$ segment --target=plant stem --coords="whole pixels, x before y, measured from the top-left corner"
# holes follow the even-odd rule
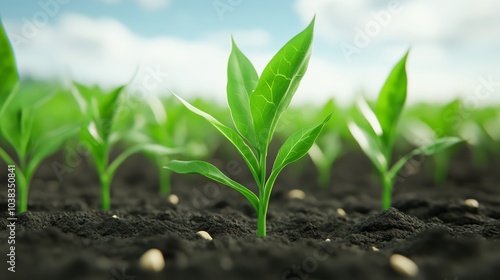
[[[382,175],[383,181],[383,185],[382,204],[382,210],[386,210],[390,208],[391,204],[392,188],[393,183],[389,176],[385,174]]]
[[[17,181],[16,179],[17,184],[18,198],[17,212],[20,213],[26,212],[28,207],[28,192],[29,182],[25,177],[23,173],[20,168],[16,168],[16,173]]]
[[[331,179],[330,176],[330,169],[328,166],[325,166],[318,168],[319,173],[318,176],[318,182],[320,186],[320,187],[324,188],[328,187],[329,184]]]
[[[263,195],[261,195],[260,199],[259,207],[257,215],[257,226],[258,236],[261,237],[265,237],[266,235],[266,222],[267,210],[265,206],[265,203],[267,203],[261,200],[264,199]]]
[[[259,207],[257,215],[257,229],[259,237],[266,237],[266,227],[267,205],[268,201],[266,201],[265,195],[266,175],[267,177],[266,171],[266,167],[267,149],[262,153],[261,153],[259,158],[260,162],[260,166],[261,176],[259,184]]]
[[[109,211],[111,206],[110,197],[110,179],[106,173],[107,172],[103,172],[99,174],[101,186],[101,195],[102,209],[105,211]]]
[[[168,159],[165,159],[161,157],[157,159],[157,164],[158,168],[160,194],[165,197],[169,195],[171,191],[171,183],[170,181],[171,175],[170,171],[163,168],[163,167],[168,161]]]
[[[160,194],[165,197],[169,195],[171,191],[171,181],[170,183],[171,174],[169,170],[164,170],[166,169],[161,168],[161,172],[159,176],[160,182]]]

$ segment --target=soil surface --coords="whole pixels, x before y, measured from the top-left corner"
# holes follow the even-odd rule
[[[446,184],[437,187],[432,180],[433,161],[428,159],[406,171],[416,174],[403,177],[394,189],[393,208],[383,212],[379,210],[381,186],[367,159],[361,154],[349,153],[340,158],[332,168],[332,185],[321,189],[316,182],[317,174],[309,159],[290,165],[280,176],[273,192],[267,221],[268,237],[256,238],[256,218],[250,205],[239,193],[196,175],[173,175],[173,191],[181,201],[175,206],[159,195],[156,168],[143,156],[134,156],[119,169],[112,186],[112,211],[100,212],[99,187],[95,172],[87,157],[70,158],[70,163],[63,163],[69,154],[59,154],[44,162],[37,173],[30,190],[29,211],[19,215],[16,227],[16,273],[7,272],[7,208],[5,187],[0,195],[1,279],[93,279],[120,280],[165,279],[372,279],[410,279],[397,273],[389,264],[389,257],[395,253],[407,256],[419,266],[419,274],[411,279],[470,280],[500,279],[500,159],[493,160],[485,167],[474,167],[470,151],[464,149],[451,163]],[[231,174],[234,179],[254,188],[244,163],[238,155],[219,151],[212,162]],[[138,265],[139,257],[150,248],[157,248],[163,253],[166,265],[163,271],[156,273],[144,271]],[[306,191],[305,199],[289,199],[286,193],[295,187]],[[53,169],[54,162],[68,166],[60,182]],[[214,241],[205,241],[195,234],[201,230],[208,231]],[[470,197],[479,201],[479,208],[468,207],[463,202]],[[339,207],[348,214],[342,217],[337,211]],[[7,181],[3,170],[0,181]]]

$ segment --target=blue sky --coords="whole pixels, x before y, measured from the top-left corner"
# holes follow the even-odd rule
[[[500,2],[496,0],[483,0],[479,6],[465,0],[401,0],[379,1],[349,0],[281,0],[262,1],[236,0],[96,0],[85,1],[71,0],[36,0],[14,1],[0,0],[0,14],[13,43],[22,76],[43,79],[75,80],[109,86],[126,83],[136,74],[135,83],[154,69],[162,73],[157,91],[173,88],[182,95],[208,95],[222,101],[225,97],[225,68],[230,49],[230,36],[234,35],[236,41],[260,71],[276,51],[289,39],[306,26],[313,16],[317,16],[313,57],[307,74],[297,94],[298,102],[316,100],[320,102],[332,96],[343,102],[351,101],[360,90],[370,97],[376,95],[390,69],[410,46],[411,52],[408,64],[410,101],[444,102],[458,96],[486,104],[500,99],[500,88],[495,81],[500,80],[500,37],[498,33],[500,26]],[[485,80],[490,81],[489,94],[478,97],[476,92]]]

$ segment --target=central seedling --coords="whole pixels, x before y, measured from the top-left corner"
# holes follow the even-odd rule
[[[211,164],[203,161],[172,161],[165,166],[176,173],[197,173],[235,189],[248,199],[257,213],[258,235],[262,237],[266,235],[266,218],[271,192],[278,175],[285,166],[303,157],[311,147],[327,121],[329,116],[320,124],[300,130],[288,138],[278,151],[271,173],[268,178],[266,171],[268,148],[280,117],[289,105],[307,68],[312,48],[314,19],[307,28],[292,39],[276,54],[265,68],[260,78],[249,59],[241,52],[233,41],[228,67],[227,98],[231,114],[236,130],[223,124],[210,115],[196,108],[178,97],[185,106],[193,112],[205,118],[233,144],[243,157],[249,168],[258,186],[258,196],[244,186],[224,175],[221,171]]]

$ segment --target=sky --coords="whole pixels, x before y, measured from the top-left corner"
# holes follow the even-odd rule
[[[28,78],[68,81],[74,80],[88,84],[98,84],[107,88],[128,83],[132,90],[166,93],[168,88],[185,97],[200,96],[224,102],[225,98],[227,60],[231,50],[231,36],[260,73],[271,58],[288,40],[305,28],[316,14],[314,48],[308,70],[296,94],[294,103],[313,102],[320,103],[332,97],[345,105],[361,93],[370,98],[375,98],[394,64],[410,49],[407,65],[408,77],[408,101],[412,103],[424,101],[441,103],[460,97],[471,106],[481,106],[500,102],[500,0],[469,1],[465,0],[392,0],[388,1],[348,0],[145,0],[30,0],[18,1],[0,0],[0,16],[13,45],[21,77]]]

